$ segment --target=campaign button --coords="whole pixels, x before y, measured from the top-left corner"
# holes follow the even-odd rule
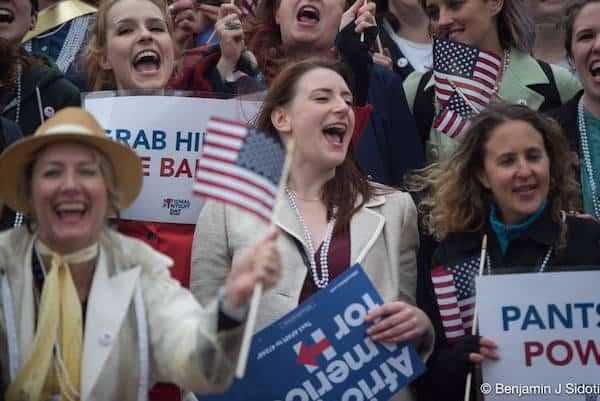
[[[103,346],[108,346],[112,344],[113,340],[113,336],[110,332],[106,332],[102,334],[99,339],[99,343]]]
[[[398,67],[403,68],[407,66],[409,62],[408,62],[407,58],[403,57],[400,57],[397,61],[397,63]]]
[[[43,111],[46,118],[50,118],[54,116],[55,112],[54,108],[50,106],[46,106]]]

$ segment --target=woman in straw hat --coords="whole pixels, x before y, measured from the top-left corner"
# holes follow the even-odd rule
[[[2,317],[0,321],[0,389],[5,400],[145,400],[151,384],[159,380],[172,381],[194,391],[220,391],[228,385],[241,337],[241,324],[244,319],[244,307],[257,281],[269,288],[278,280],[281,271],[274,233],[252,247],[236,261],[217,299],[204,308],[169,275],[170,259],[137,240],[120,235],[106,226],[106,217],[126,207],[137,197],[142,181],[142,163],[129,148],[108,138],[92,116],[79,108],[67,108],[43,124],[33,136],[15,143],[0,156],[0,195],[11,208],[31,216],[30,225],[3,232],[0,236],[0,300]]]

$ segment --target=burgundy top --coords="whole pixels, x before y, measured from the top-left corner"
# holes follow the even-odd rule
[[[350,251],[351,247],[350,234],[350,229],[344,231],[333,235],[330,244],[328,256],[328,262],[329,282],[333,281],[337,276],[345,271],[350,265]],[[310,267],[307,266],[308,271],[300,294],[299,304],[303,302],[320,289],[315,285]],[[315,255],[318,277],[322,278],[321,271],[320,257],[323,243],[317,250]]]

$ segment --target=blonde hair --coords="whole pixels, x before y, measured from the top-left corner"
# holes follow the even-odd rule
[[[113,72],[102,68],[99,62],[107,50],[107,25],[106,21],[107,15],[112,6],[122,0],[101,0],[94,22],[90,28],[90,36],[84,59],[84,68],[88,76],[88,86],[90,91],[111,90],[116,89],[116,81]],[[169,14],[165,0],[146,0],[157,6],[160,10],[166,21],[168,31],[173,39],[174,34],[173,23]]]
[[[512,121],[523,121],[534,127],[542,135],[550,166],[550,185],[548,197],[548,206],[551,210],[552,220],[561,225],[561,232],[558,247],[566,245],[566,226],[561,217],[561,210],[579,210],[581,201],[579,184],[575,174],[576,157],[570,150],[558,124],[553,120],[525,106],[505,104],[494,104],[476,117],[473,121],[465,140],[450,159],[429,166],[409,178],[408,185],[410,190],[424,192],[424,197],[419,205],[419,209],[424,215],[423,223],[426,229],[440,242],[451,233],[460,232],[473,232],[482,229],[487,219],[490,205],[493,199],[491,192],[482,185],[478,176],[484,170],[485,145],[494,129],[505,122]]]

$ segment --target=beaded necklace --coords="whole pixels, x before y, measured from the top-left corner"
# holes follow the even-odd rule
[[[65,74],[77,56],[84,42],[86,37],[91,16],[89,14],[81,17],[71,20],[71,24],[62,46],[60,52],[55,61],[56,65],[63,74]],[[54,35],[63,28],[65,24],[62,24],[54,30],[37,36],[39,39]],[[28,41],[25,45],[25,49],[29,52],[33,50],[32,41]]]
[[[22,66],[19,62],[16,67],[17,76],[16,77],[16,105],[15,124],[19,125],[20,117],[21,106],[22,92]],[[24,221],[24,216],[22,213],[16,212],[13,227],[18,227],[22,225]]]
[[[593,214],[596,219],[600,218],[600,200],[597,195],[597,191],[594,173],[592,163],[588,140],[588,136],[584,113],[583,96],[578,103],[578,128],[583,159],[583,162],[589,182],[593,206]]]
[[[503,52],[503,56],[500,69],[500,74],[493,87],[492,91],[492,95],[497,94],[500,88],[500,84],[510,64],[510,60],[511,56],[510,51],[509,49],[504,49]]]
[[[538,270],[539,273],[543,273],[546,269],[549,261],[553,252],[553,246],[550,246],[547,251]],[[491,274],[492,266],[491,260],[489,254],[486,257],[486,274],[489,275]]]
[[[302,227],[304,239],[306,243],[308,252],[310,269],[312,278],[317,288],[321,289],[327,286],[329,282],[328,261],[328,255],[334,227],[335,225],[335,218],[332,218],[328,223],[325,237],[321,251],[320,257],[321,273],[321,277],[319,277],[315,257],[316,252],[314,246],[310,232],[304,220],[300,210],[295,200],[295,195],[290,189],[286,188],[289,203],[295,214],[297,219]]]
[[[16,77],[16,109],[15,124],[19,125],[20,117],[21,106],[22,92],[22,66],[19,62],[16,67],[17,76]]]

